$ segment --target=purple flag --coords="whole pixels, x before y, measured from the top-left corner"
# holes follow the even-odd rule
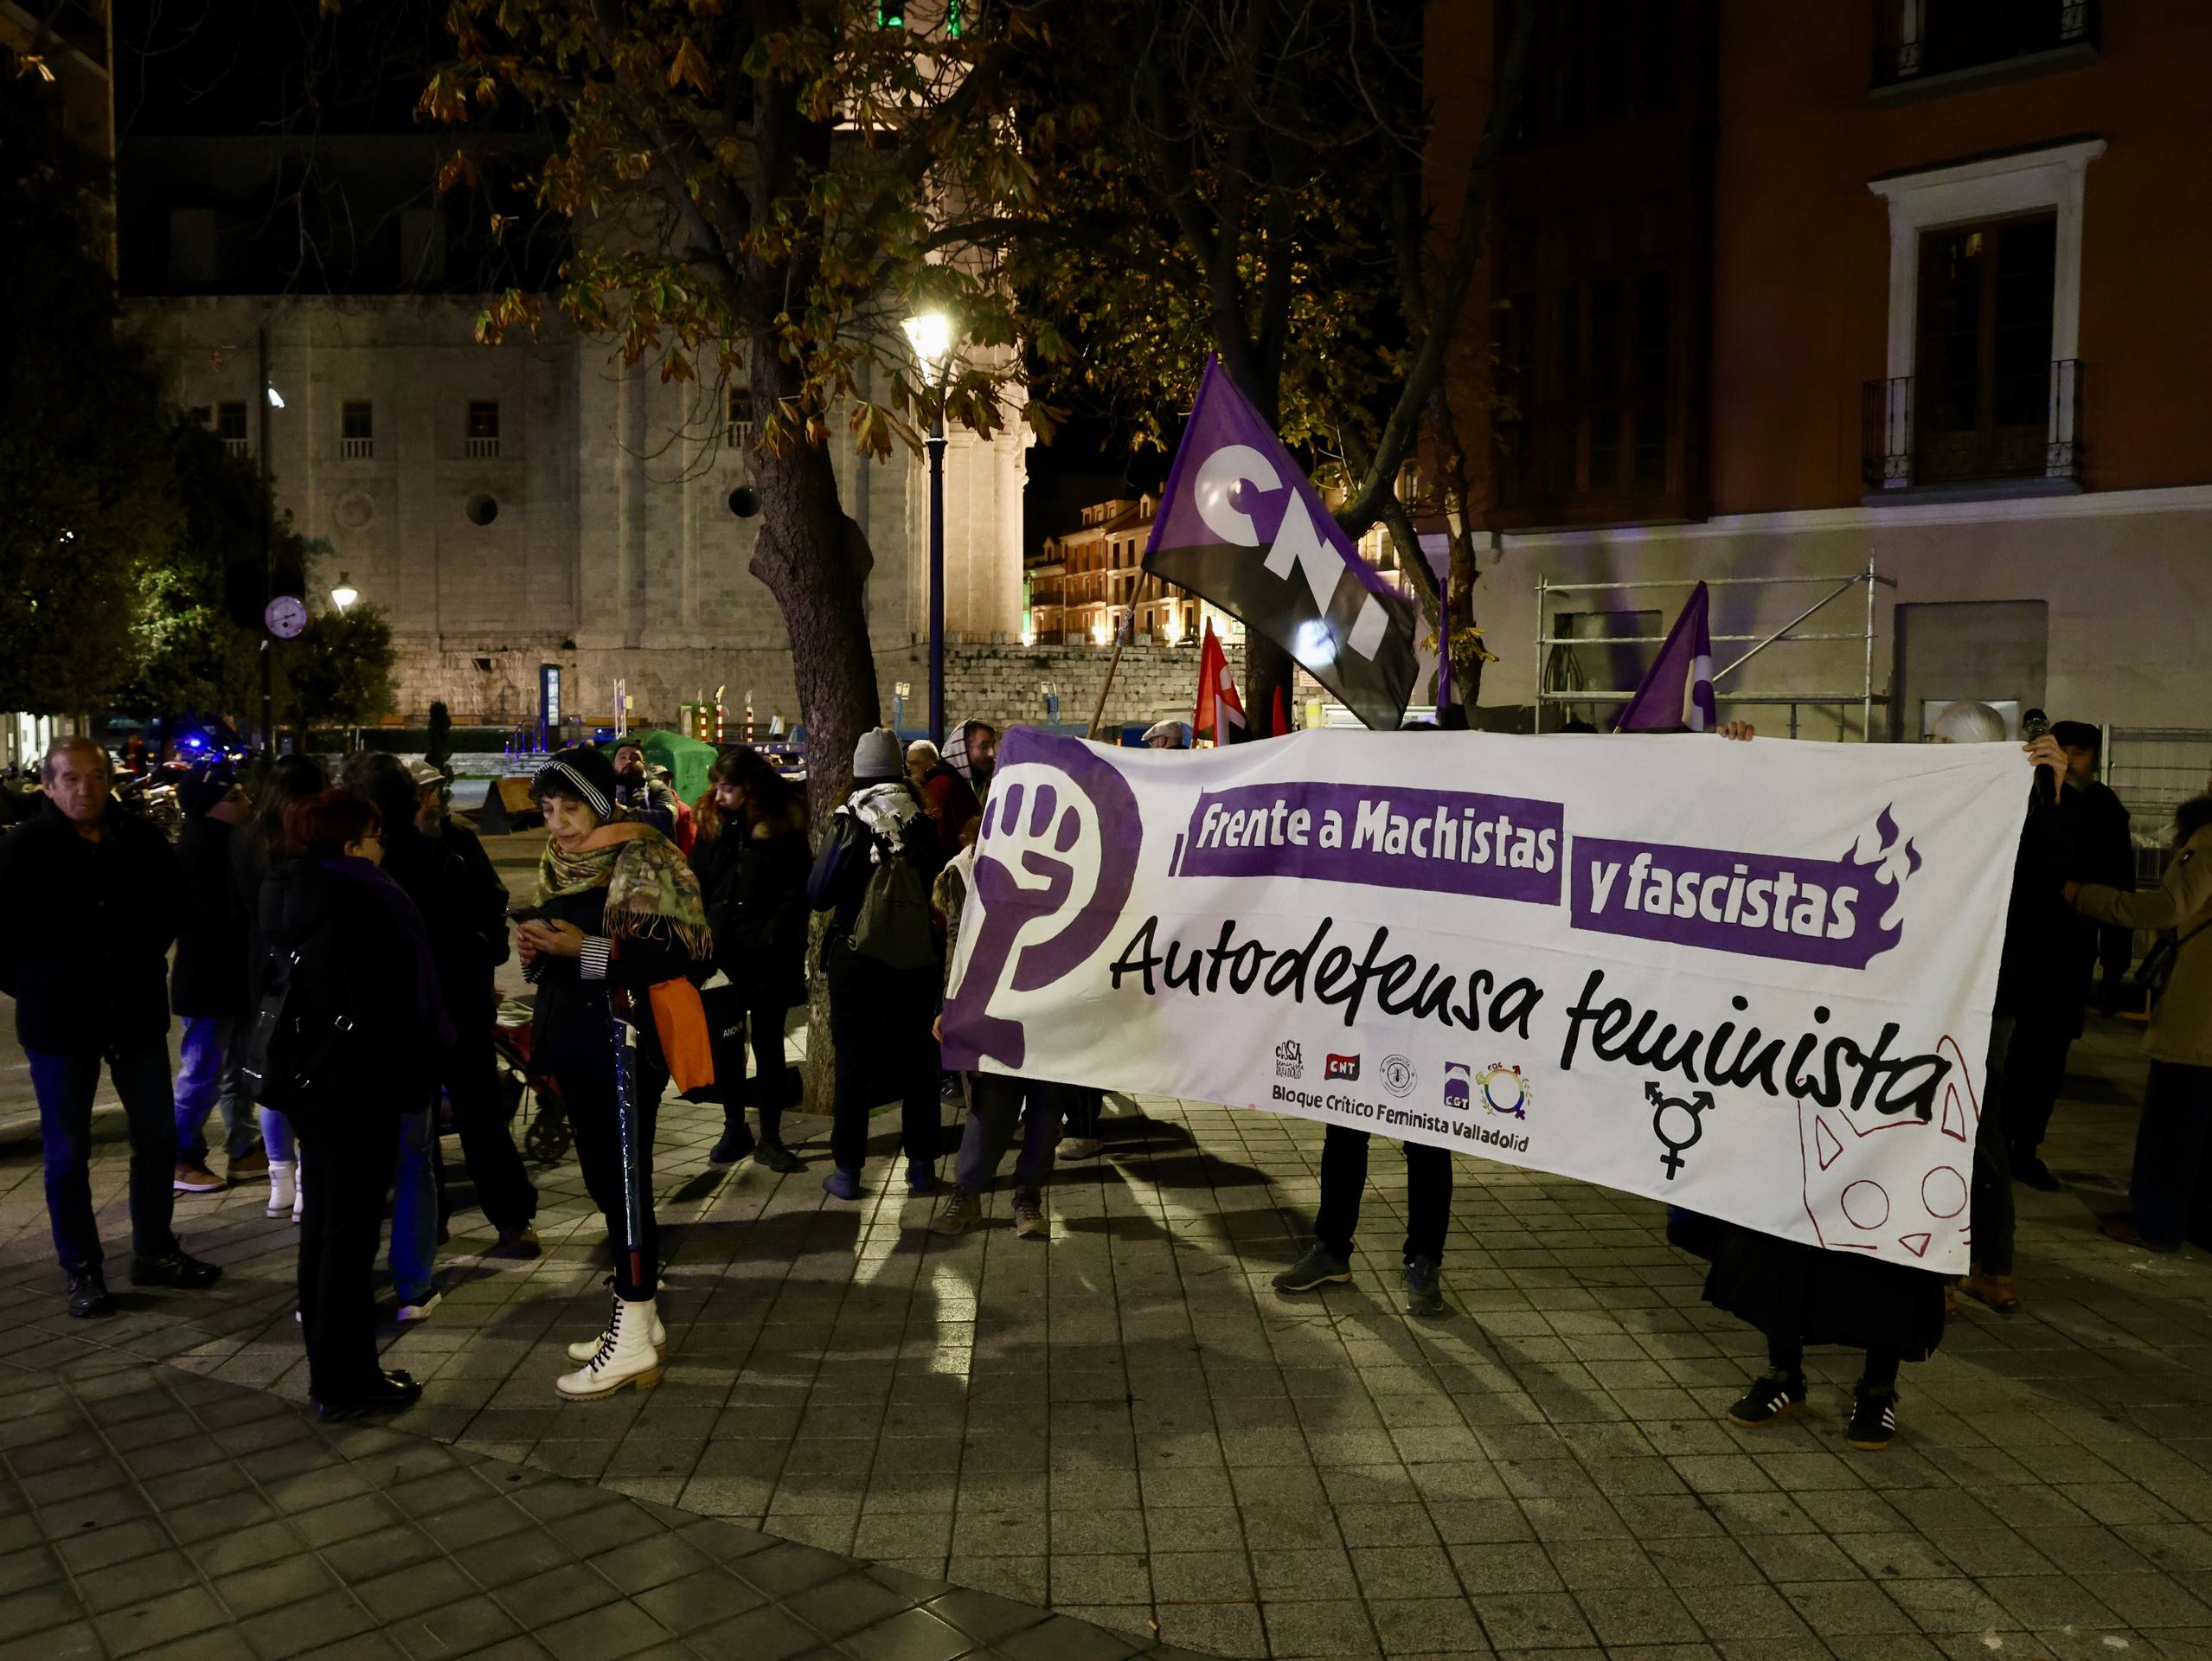
[[[1709,593],[1706,584],[1701,580],[1670,632],[1657,656],[1615,724],[1615,731],[1713,731],[1717,726],[1709,628]]]
[[[1144,561],[1144,569],[1203,596],[1274,640],[1371,728],[1397,728],[1414,687],[1417,607],[1364,561],[1337,525],[1303,470],[1210,357],[1166,484]]]

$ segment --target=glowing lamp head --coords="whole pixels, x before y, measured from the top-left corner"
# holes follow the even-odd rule
[[[358,592],[350,582],[348,574],[341,572],[338,581],[330,592],[330,598],[334,605],[343,614],[358,600]]]
[[[950,318],[942,312],[927,312],[906,318],[903,327],[917,359],[932,379],[936,378],[951,350],[952,336]]]

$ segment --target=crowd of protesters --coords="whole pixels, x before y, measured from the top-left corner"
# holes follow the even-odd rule
[[[1015,1236],[1049,1240],[1044,1195],[1058,1159],[1096,1154],[1102,1091],[1038,1078],[941,1072],[939,1009],[978,875],[999,733],[970,720],[941,748],[874,729],[855,747],[850,789],[814,843],[800,792],[753,749],[724,751],[696,804],[683,803],[636,742],[559,752],[532,781],[548,835],[529,902],[516,908],[477,837],[445,812],[442,777],[375,752],[352,756],[336,786],[307,758],[277,761],[253,802],[221,766],[196,771],[179,792],[185,820],[176,847],[110,798],[106,754],[87,740],[57,741],[42,772],[48,811],[0,843],[0,987],[13,996],[42,1117],[48,1209],[74,1316],[112,1311],[87,1179],[92,1104],[105,1063],[129,1126],[132,1285],[195,1290],[221,1272],[186,1253],[170,1227],[174,1197],[266,1175],[269,1215],[299,1223],[298,1308],[313,1400],[326,1417],[407,1403],[420,1388],[379,1361],[374,1260],[386,1214],[396,1318],[426,1318],[440,1301],[435,1260],[450,1215],[439,1147],[443,1110],[501,1254],[535,1257],[537,1196],[514,1140],[494,1055],[495,973],[514,945],[535,994],[530,1071],[566,1110],[586,1187],[606,1224],[612,1273],[605,1325],[569,1345],[558,1393],[582,1400],[657,1382],[667,1350],[652,1168],[657,1106],[670,1088],[720,1102],[724,1124],[709,1163],[804,1170],[782,1128],[802,1089],[785,1042],[791,1012],[806,1000],[810,911],[828,995],[836,1080],[824,1191],[837,1202],[862,1198],[872,1110],[895,1100],[907,1194],[937,1196],[946,1082],[965,1111],[952,1176],[929,1224],[944,1235],[977,1228],[1010,1149]],[[2118,1005],[2137,930],[2158,931],[2150,1071],[2127,1214],[2102,1225],[2117,1240],[2160,1252],[2212,1241],[2212,796],[2183,805],[2163,886],[2138,895],[2126,810],[2097,779],[2097,729],[2062,721],[2026,747],[2031,765],[2013,876],[1973,1167],[1974,1262],[1960,1289],[2002,1314],[2018,1310],[2011,1185],[2061,1186],[2040,1153],[2087,1004]],[[1846,1440],[1874,1450],[1896,1433],[1900,1369],[1940,1344],[1956,1289],[1939,1275],[1677,1214],[1670,1235],[1710,1260],[1704,1295],[1763,1334],[1769,1368],[1727,1412],[1738,1426],[1761,1427],[1806,1403],[1805,1346],[1837,1344],[1865,1354]],[[1324,1132],[1313,1242],[1273,1284],[1287,1297],[1350,1280],[1370,1136],[1335,1124]],[[1408,1142],[1402,1306],[1416,1317],[1447,1313],[1441,1270],[1452,1213],[1452,1163],[1445,1150]],[[1987,705],[1956,704],[1933,725],[1934,742],[2001,742],[2006,725]],[[214,1174],[207,1132],[220,1110],[227,1175]],[[171,1011],[184,1022],[178,1067],[166,1052]]]

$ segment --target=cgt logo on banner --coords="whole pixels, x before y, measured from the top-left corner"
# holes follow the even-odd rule
[[[1966,1194],[1997,962],[2027,784],[2012,747],[1867,747],[1652,735],[1603,738],[1317,731],[1263,746],[1200,753],[1114,750],[1018,728],[1001,746],[944,1021],[946,1065],[1260,1108],[1363,1128],[1636,1191],[1786,1237],[1950,1273],[1965,1268],[1972,1237]]]

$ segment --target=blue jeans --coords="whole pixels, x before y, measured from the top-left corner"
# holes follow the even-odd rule
[[[264,1145],[272,1162],[291,1163],[296,1160],[294,1135],[289,1120],[282,1112],[261,1106],[258,1110],[258,1119]]]
[[[253,1118],[242,1113],[235,1082],[234,1052],[242,1023],[238,1017],[198,1016],[184,1017],[179,1068],[173,1092],[178,1158],[201,1164],[209,1153],[203,1130],[211,1110],[220,1106],[226,1128],[226,1151],[233,1160],[252,1152],[258,1142]]]
[[[71,1273],[100,1267],[104,1260],[88,1179],[93,1108],[104,1058],[125,1107],[130,1149],[129,1196],[133,1251],[145,1255],[169,1252],[176,1245],[171,1229],[176,1142],[166,1042],[152,1038],[99,1055],[27,1052],[34,1088],[39,1104],[44,1153],[44,1185],[54,1243],[62,1267]]]
[[[435,1145],[434,1107],[400,1116],[398,1151],[394,1173],[394,1201],[389,1247],[389,1266],[394,1286],[402,1305],[427,1298],[433,1284],[439,1214],[433,1156]]]
[[[1071,1087],[979,1072],[969,1075],[971,1105],[956,1162],[956,1183],[972,1193],[991,1188],[1000,1161],[1012,1139],[1017,1114],[1023,1119],[1023,1143],[1016,1161],[1014,1180],[1016,1190],[1040,1188],[1053,1172],[1055,1147],[1073,1090]]]
[[[2151,1061],[2134,1155],[2130,1198],[2136,1230],[2144,1241],[2168,1249],[2177,1247],[2212,1215],[2212,1196],[2206,1191],[2212,1177],[2212,1068]]]

